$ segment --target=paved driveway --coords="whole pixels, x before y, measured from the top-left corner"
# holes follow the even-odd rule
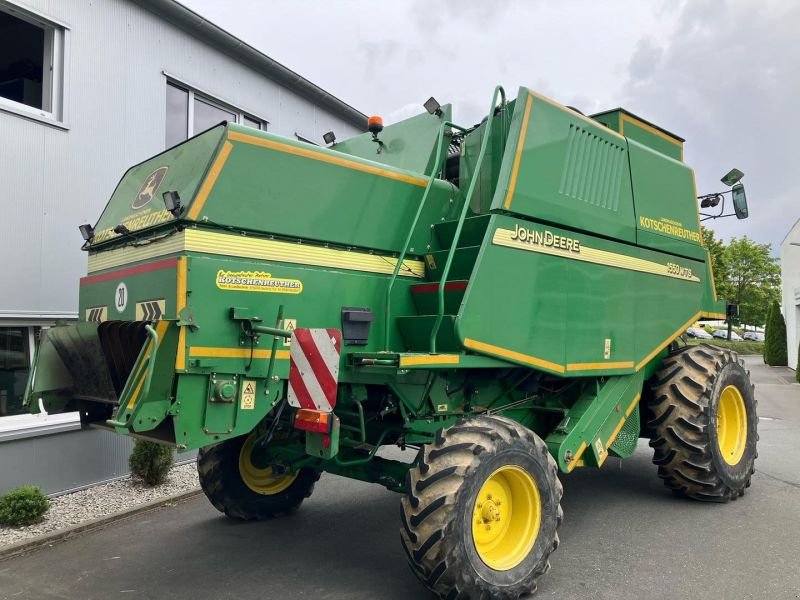
[[[0,562],[0,599],[186,599],[196,600],[306,598],[340,600],[429,598],[406,567],[398,538],[398,497],[378,487],[324,475],[314,495],[293,518],[243,525],[223,519],[202,497],[171,508],[141,515],[107,528],[29,554]],[[562,544],[553,557],[553,570],[541,582],[537,599],[767,599],[798,599],[800,594],[800,390],[789,369],[769,369],[757,359],[750,361],[760,403],[760,454],[752,487],[744,497],[727,505],[709,505],[673,498],[656,476],[646,443],[625,463],[610,458],[602,471],[584,470],[564,477],[566,519],[560,531]]]

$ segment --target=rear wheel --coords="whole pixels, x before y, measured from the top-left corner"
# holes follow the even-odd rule
[[[536,590],[536,580],[550,569],[549,556],[558,544],[557,530],[563,515],[559,504],[562,494],[556,466],[544,442],[529,430],[506,418],[486,415],[463,421],[438,433],[435,442],[421,449],[418,464],[410,470],[407,483],[408,491],[401,501],[401,539],[412,569],[425,585],[441,598],[477,599],[494,598],[515,599]]]
[[[234,438],[213,446],[201,449],[198,455],[198,471],[201,487],[211,503],[230,518],[242,520],[259,520],[289,514],[298,508],[304,499],[310,497],[320,473],[312,469],[303,469],[293,474],[275,474],[271,466],[258,466],[253,459],[253,447],[256,437],[252,435]]]
[[[757,404],[749,375],[734,351],[706,345],[684,347],[668,356],[651,386],[652,392],[648,405],[650,419],[647,425],[652,434],[650,445],[654,448],[654,462],[665,485],[678,494],[700,500],[726,502],[741,496],[750,484],[757,452]]]

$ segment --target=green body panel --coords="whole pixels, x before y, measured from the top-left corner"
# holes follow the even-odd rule
[[[623,135],[630,140],[634,140],[667,156],[676,160],[683,160],[683,139],[660,128],[622,109],[618,109],[593,115],[593,119],[602,123],[611,129]]]
[[[160,256],[155,260],[140,261],[126,265],[121,269],[107,269],[81,279],[79,301],[79,314],[81,319],[88,320],[91,316],[88,312],[95,308],[105,308],[107,312],[106,320],[137,321],[137,304],[162,301],[164,308],[163,318],[176,319],[178,306],[176,293],[177,271],[177,255],[171,253]],[[125,285],[126,304],[121,311],[118,307],[118,288],[121,284]]]
[[[355,246],[396,253],[400,248],[428,179],[424,173],[408,171],[370,160],[236,125],[214,128],[129,170],[117,188],[96,227],[98,232],[90,247],[110,241],[125,242],[127,236],[110,231],[121,222],[133,232],[175,220],[164,208],[161,194],[171,189],[180,193],[186,219],[276,234],[286,237],[324,241],[347,247]],[[457,207],[459,196],[457,189],[448,182],[436,180],[419,229],[412,238],[411,247],[423,250],[429,239],[429,223],[446,219]],[[132,203],[155,169],[167,166],[163,180],[153,191],[153,199],[139,209],[132,208]],[[429,143],[428,155],[435,150],[435,136]],[[237,211],[230,211],[231,198],[237,199]],[[423,152],[419,143],[411,148]]]
[[[178,337],[178,329],[171,321],[160,321],[163,326],[157,341],[149,340],[142,348],[136,364],[119,399],[120,407],[115,419],[125,425],[117,427],[118,432],[125,433],[129,431],[142,432],[151,431],[162,423],[172,403],[172,392],[175,375],[174,366]],[[149,389],[147,385],[147,374],[152,365],[152,374]]]
[[[549,222],[568,224],[570,228],[592,232],[612,238],[635,243],[636,239],[633,200],[631,190],[626,141],[603,126],[522,88],[516,102],[509,140],[499,181],[492,205],[492,210],[508,210],[523,216]]]
[[[705,251],[702,247],[697,207],[687,202],[675,202],[675,198],[694,198],[694,176],[692,170],[683,163],[668,158],[634,141],[629,141],[629,147],[633,188],[636,201],[637,223],[637,237],[639,245],[700,260],[705,260]]]
[[[166,211],[162,199],[163,191],[177,191],[185,202],[194,197],[209,164],[224,134],[224,127],[219,125],[129,169],[119,182],[95,227],[94,244],[124,237],[112,231],[117,225],[124,224],[132,232],[149,228],[174,220],[173,215]],[[158,177],[148,189],[147,182],[152,173],[167,166],[162,178]],[[151,198],[138,208],[133,208],[141,191],[143,200]]]
[[[643,382],[642,373],[610,378],[602,383],[598,383],[594,390],[590,387],[584,391],[566,414],[561,422],[546,439],[547,443],[561,470],[568,472],[575,468],[575,464],[582,456],[586,456],[586,463],[595,466],[602,465],[619,431],[626,421],[628,416],[637,406]]]
[[[273,326],[282,305],[284,323],[292,319],[294,327],[341,327],[341,307],[367,307],[376,310],[368,345],[352,347],[360,352],[376,352],[382,348],[383,319],[376,309],[381,306],[388,276],[384,275],[238,258],[194,255],[189,257],[187,291],[196,329],[186,328],[186,371],[214,369],[230,373],[244,372],[244,368],[250,361],[250,344],[242,335],[240,325],[229,318],[229,309],[235,307],[247,308],[266,325]],[[223,289],[216,283],[220,271],[266,271],[275,278],[302,282],[302,292],[295,294]],[[404,277],[398,281],[394,305],[397,315],[415,314],[409,287],[418,280]],[[288,342],[281,341],[278,346],[279,354],[274,366],[276,374],[282,378],[288,377]],[[254,358],[249,374],[258,377],[266,376],[269,360]],[[253,347],[254,356],[271,350],[272,336],[262,335]],[[240,352],[242,357],[209,356],[219,349]],[[389,346],[400,348],[399,333],[394,329],[395,336]],[[347,381],[348,374],[344,371],[342,380]]]
[[[373,139],[373,135],[368,132],[334,144],[330,148],[344,154],[359,157],[408,171],[420,173],[430,173],[433,168],[438,131],[442,121],[450,121],[452,117],[452,105],[441,106],[442,115],[421,114],[387,126],[379,133],[378,138],[383,144],[378,152],[379,145]]]
[[[561,376],[630,373],[641,368],[653,351],[672,339],[697,318],[705,293],[705,264],[682,257],[670,256],[622,243],[496,214],[491,222],[458,316],[456,330],[461,343],[467,348],[542,369]],[[511,239],[514,231],[526,230],[527,241],[540,234],[542,243]],[[571,241],[579,251],[555,247],[555,239]]]
[[[630,456],[639,432],[638,398],[677,336],[697,318],[721,310],[714,293],[707,252],[698,244],[692,170],[651,139],[647,123],[609,114],[597,122],[522,88],[516,99],[494,110],[492,119],[470,129],[451,124],[449,106],[439,115],[423,114],[383,129],[381,153],[369,133],[324,148],[229,124],[212,129],[127,171],[98,223],[99,236],[89,244],[89,275],[81,280],[80,324],[56,328],[43,339],[26,395],[33,411],[40,396],[48,410],[86,409],[85,421],[108,424],[121,434],[139,435],[190,450],[252,432],[271,441],[253,460],[286,473],[308,466],[402,490],[407,464],[375,456],[381,445],[429,444],[438,430],[473,414],[503,414],[544,437],[563,471],[602,464],[608,454]],[[291,342],[283,337],[296,328],[343,328],[342,308],[366,309],[373,315],[366,344],[342,343],[332,435],[306,433],[292,427],[295,410],[286,406]],[[184,207],[177,217],[157,211],[163,191],[178,191]],[[107,233],[124,222],[133,235]],[[441,155],[436,155],[439,131],[446,131]],[[437,322],[436,354],[429,349]],[[430,176],[437,177],[421,205]],[[469,207],[465,191],[475,183]],[[95,372],[115,380],[113,388]]]
[[[337,152],[243,127],[228,125],[231,149],[201,209],[195,214],[197,206],[189,205],[189,218],[277,234],[285,237],[324,241],[341,245],[395,252],[400,249],[426,185],[427,177],[422,174],[402,170],[358,157],[344,156]],[[412,237],[411,248],[423,249],[429,238],[429,223],[448,217],[457,201],[456,189],[447,182],[436,181],[425,209],[423,222]],[[230,210],[231,198],[241,199],[235,212]],[[231,133],[241,136],[231,139]]]

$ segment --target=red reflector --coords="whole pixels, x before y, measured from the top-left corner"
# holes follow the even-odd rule
[[[323,412],[307,409],[301,409],[296,412],[294,428],[317,433],[329,433],[331,429],[331,413],[327,412]]]

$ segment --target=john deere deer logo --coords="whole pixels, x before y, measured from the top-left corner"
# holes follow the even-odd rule
[[[140,188],[131,206],[134,210],[142,208],[151,201],[168,170],[168,166],[164,166],[158,168],[150,174]]]

